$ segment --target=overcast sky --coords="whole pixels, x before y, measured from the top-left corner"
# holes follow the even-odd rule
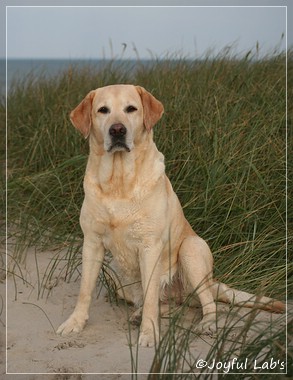
[[[284,51],[286,47],[286,7],[281,5],[287,5],[287,1],[260,1],[251,3],[265,5],[260,7],[250,6],[241,7],[237,6],[182,6],[182,4],[206,4],[231,5],[249,4],[249,1],[219,1],[215,2],[181,1],[177,7],[137,6],[84,6],[84,4],[100,5],[102,1],[68,1],[64,4],[83,4],[82,6],[71,6],[63,7],[64,1],[20,1],[6,0],[7,9],[2,6],[1,12],[6,11],[6,46],[8,58],[76,58],[81,59],[121,57],[126,58],[135,58],[137,53],[140,58],[163,57],[167,54],[177,53],[193,58],[201,57],[209,50],[216,52],[232,44],[237,52],[246,52],[258,44],[262,53],[270,52],[277,46]],[[1,49],[0,56],[5,57],[6,51]],[[147,2],[135,1],[137,5]],[[118,4],[128,4],[121,0]],[[169,3],[178,4],[178,0]],[[45,3],[52,7],[44,7]],[[150,0],[146,4],[153,4]],[[274,7],[268,5],[279,5]]]

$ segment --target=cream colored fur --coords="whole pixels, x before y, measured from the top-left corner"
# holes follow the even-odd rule
[[[104,257],[105,250],[110,250],[114,258],[113,264],[123,284],[135,284],[119,290],[119,294],[138,306],[143,305],[139,342],[143,346],[152,346],[159,340],[158,318],[160,298],[164,298],[165,284],[170,284],[177,295],[196,288],[203,310],[203,318],[198,330],[209,328],[216,319],[215,299],[251,307],[257,307],[279,312],[284,311],[284,303],[265,297],[259,298],[247,293],[235,290],[213,280],[213,259],[208,245],[193,230],[185,218],[179,201],[165,173],[164,157],[158,150],[154,142],[152,129],[163,113],[163,105],[142,87],[129,85],[114,85],[91,91],[86,97],[71,113],[72,122],[85,136],[89,136],[90,152],[84,180],[85,197],[80,216],[80,221],[84,236],[81,288],[76,307],[72,314],[58,329],[58,333],[65,334],[82,330],[88,318],[88,312],[92,294]],[[120,135],[114,138],[111,134]]]

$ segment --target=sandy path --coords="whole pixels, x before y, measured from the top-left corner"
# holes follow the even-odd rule
[[[86,327],[81,334],[64,337],[57,336],[54,331],[73,310],[79,290],[79,280],[68,283],[61,279],[55,281],[49,296],[38,297],[38,292],[41,288],[37,278],[42,279],[44,273],[54,255],[52,252],[37,253],[38,266],[36,266],[34,250],[29,250],[26,265],[20,268],[14,267],[14,275],[9,275],[7,281],[7,369],[8,373],[16,373],[27,374],[17,378],[22,379],[38,379],[47,378],[46,374],[50,373],[55,374],[54,380],[68,377],[60,377],[60,373],[76,373],[76,375],[70,375],[70,379],[82,379],[95,377],[78,374],[91,374],[104,373],[98,378],[107,379],[131,379],[130,373],[134,371],[131,361],[131,357],[129,341],[129,326],[127,322],[126,306],[122,305],[117,306],[107,302],[104,292],[94,299],[91,307],[90,318]],[[132,352],[134,359],[137,355],[139,360],[133,359],[139,373],[148,373],[152,363],[154,353],[154,349],[137,347],[136,343],[138,332],[138,328],[131,326]],[[204,358],[213,340],[210,336],[204,339],[198,338],[192,343],[194,354]],[[280,317],[262,311],[257,318],[267,327],[271,320]],[[3,340],[4,328],[0,322],[2,341],[2,367],[0,375],[5,373],[5,344]],[[0,283],[1,294],[5,294],[5,283]],[[219,307],[224,313],[228,311],[228,306],[224,305]],[[148,375],[141,375],[138,379],[146,379]],[[189,312],[191,317],[197,309],[193,309]],[[59,272],[56,268],[56,279]]]

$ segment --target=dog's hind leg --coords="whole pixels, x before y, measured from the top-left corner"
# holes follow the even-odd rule
[[[209,329],[214,330],[216,318],[216,306],[211,287],[212,283],[213,259],[211,252],[206,242],[195,234],[194,236],[189,236],[183,240],[179,252],[179,261],[183,271],[182,275],[186,277],[192,288],[197,294],[201,303],[204,317],[196,329],[199,333]]]
[[[223,302],[230,303],[233,305],[237,305],[245,307],[256,308],[278,313],[282,313],[286,311],[286,307],[284,303],[275,299],[259,295],[251,294],[240,290],[234,289],[220,282],[215,281],[212,287],[212,291],[215,299]]]

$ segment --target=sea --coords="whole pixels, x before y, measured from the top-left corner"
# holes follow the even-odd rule
[[[26,76],[33,74],[33,77],[37,79],[41,75],[50,78],[55,76],[66,70],[71,66],[82,68],[90,66],[99,69],[106,65],[112,61],[103,59],[99,60],[91,60],[65,59],[67,60],[59,59],[11,59],[7,60],[7,65],[5,59],[0,59],[0,91],[1,95],[6,95],[6,83],[7,85],[7,92],[8,94],[13,82],[25,79]],[[150,60],[114,60],[112,62],[114,66],[123,64],[123,67],[127,67],[130,71],[139,65],[150,65],[152,61]],[[8,68],[6,73],[6,66]]]

